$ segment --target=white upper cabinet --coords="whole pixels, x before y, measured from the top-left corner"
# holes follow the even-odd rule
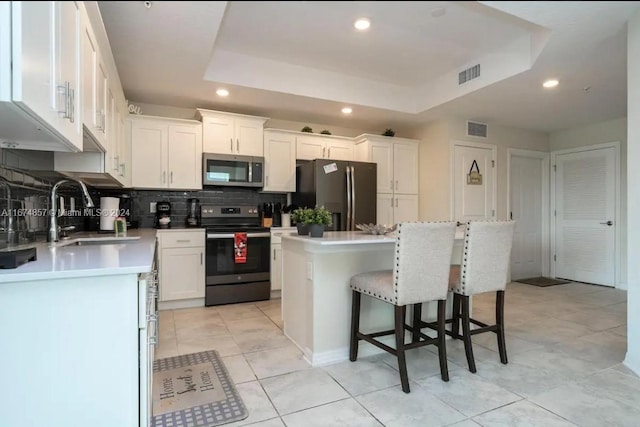
[[[78,2],[0,2],[0,85],[0,137],[3,141],[1,147],[53,151],[81,151],[83,147],[82,130],[79,116],[80,96],[80,51],[78,42],[80,35],[80,7]]]
[[[82,121],[89,133],[100,149],[107,151],[107,122],[108,96],[108,75],[106,67],[95,37],[93,30],[88,19],[84,19],[81,34],[82,60],[83,102],[83,114]]]
[[[131,116],[131,150],[132,186],[136,188],[151,188],[202,189],[202,136],[200,123],[193,121],[144,116]]]
[[[54,170],[63,174],[78,178],[93,186],[131,186],[130,141],[130,134],[125,131],[128,113],[122,90],[104,28],[99,16],[98,6],[93,2],[60,2],[65,4],[61,6],[70,18],[75,4],[79,16],[78,33],[75,44],[79,46],[78,77],[80,90],[74,98],[78,105],[74,118],[74,126],[78,126],[80,132],[84,126],[82,153],[54,153]],[[60,94],[65,93],[62,87]]]
[[[365,134],[356,138],[356,159],[362,161],[377,162],[378,168],[377,188],[379,193],[418,194],[418,141],[408,139]]]
[[[269,130],[264,130],[264,137],[265,178],[263,191],[278,192],[294,192],[296,184],[296,139],[294,134]]]
[[[57,89],[55,98],[58,115],[57,126],[64,137],[71,141],[74,146],[79,147],[83,145],[82,137],[81,102],[81,58],[79,45],[81,25],[81,16],[78,2],[72,1],[59,1],[54,3],[56,8],[55,31],[55,84]]]
[[[262,157],[264,155],[263,142],[263,134],[264,124],[267,118],[235,114],[201,109],[197,109],[197,118],[202,120],[203,152],[208,153],[228,154],[254,156]]]
[[[354,160],[354,144],[352,138],[334,137],[329,137],[319,134],[311,134],[299,133],[296,137],[296,158],[303,160],[323,159],[346,160]]]
[[[418,168],[418,144],[415,142],[394,142],[393,147],[393,160],[394,182],[394,193],[407,194],[418,194],[418,181],[419,177]]]

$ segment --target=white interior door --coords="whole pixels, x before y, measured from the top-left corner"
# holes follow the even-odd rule
[[[461,222],[465,222],[469,220],[488,219],[495,219],[495,163],[496,151],[495,146],[485,146],[487,147],[460,145],[455,144],[453,148],[453,158],[454,164],[452,170],[454,175],[453,179],[454,207],[453,205],[454,219]],[[474,173],[478,169],[481,176],[481,182],[468,182],[468,176],[473,166]]]
[[[556,277],[577,281],[611,286],[615,286],[616,238],[616,148],[610,147],[557,155],[555,177],[555,218],[556,254],[555,273]]]
[[[544,172],[549,170],[546,166],[549,158],[526,156],[528,155],[511,155],[510,160],[510,218],[516,221],[511,256],[511,280],[543,276],[543,210],[546,205],[542,195],[547,194],[543,187]]]

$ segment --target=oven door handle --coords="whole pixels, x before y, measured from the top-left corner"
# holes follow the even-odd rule
[[[227,234],[207,234],[206,237],[208,239],[225,239],[234,238],[234,233],[229,233]],[[247,238],[262,237],[270,237],[270,233],[269,232],[265,232],[263,233],[247,233]]]

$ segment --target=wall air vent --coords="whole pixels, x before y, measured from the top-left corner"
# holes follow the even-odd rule
[[[459,85],[461,85],[471,80],[479,77],[480,75],[480,64],[471,67],[467,69],[460,72],[459,75]]]
[[[488,126],[487,124],[469,121],[467,121],[467,136],[470,136],[483,138],[487,138],[488,130]]]

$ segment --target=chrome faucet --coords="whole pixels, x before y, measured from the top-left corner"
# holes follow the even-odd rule
[[[57,242],[59,239],[59,232],[60,230],[57,224],[58,209],[57,196],[57,191],[60,186],[64,184],[73,182],[78,184],[81,188],[85,207],[92,208],[94,204],[89,194],[85,184],[79,180],[70,178],[68,179],[64,179],[59,181],[52,187],[50,195],[50,224],[47,241],[52,242]]]
[[[18,235],[15,231],[14,218],[11,206],[12,195],[11,194],[11,187],[9,181],[2,177],[0,177],[0,186],[3,186],[5,189],[5,194],[7,201],[7,213],[6,242],[8,244],[13,244],[17,243],[18,239]]]

